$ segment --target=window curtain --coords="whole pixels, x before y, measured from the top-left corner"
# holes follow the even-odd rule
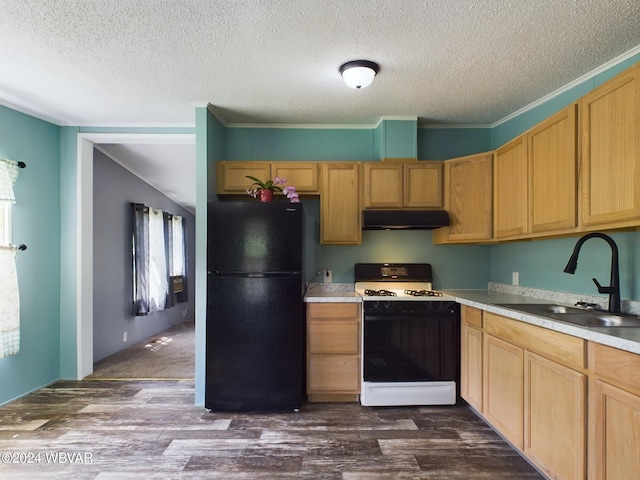
[[[134,219],[132,243],[133,255],[133,278],[134,314],[137,316],[147,315],[150,311],[149,304],[149,272],[148,265],[149,239],[148,230],[149,208],[144,205],[133,203],[133,209]]]
[[[133,272],[134,312],[136,316],[141,316],[173,306],[177,302],[187,301],[186,295],[183,291],[175,297],[170,277],[174,275],[185,275],[185,253],[184,222],[182,217],[174,215],[139,204],[133,203],[134,220],[132,241],[133,259]]]
[[[168,298],[168,264],[166,256],[164,219],[162,210],[158,210],[151,208],[149,210],[149,306],[151,312],[164,310],[167,304]]]
[[[16,265],[15,259],[17,248],[10,245],[0,245],[0,358],[19,353],[20,335],[19,295]],[[13,188],[18,175],[19,168],[17,162],[0,157],[0,202],[15,203],[15,196]]]

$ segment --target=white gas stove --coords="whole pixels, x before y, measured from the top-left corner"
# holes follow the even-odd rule
[[[363,297],[362,378],[361,404],[367,406],[418,405],[446,405],[455,404],[458,398],[460,325],[459,307],[452,298],[432,290],[432,273],[430,264],[355,264],[355,291]]]

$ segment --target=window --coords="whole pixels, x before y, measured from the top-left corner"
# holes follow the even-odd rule
[[[141,204],[133,204],[134,224],[132,239],[134,312],[136,316],[147,315],[152,312],[160,311],[175,304],[172,277],[185,274],[184,222],[182,217],[173,215]],[[186,302],[187,298],[183,285],[178,300]]]

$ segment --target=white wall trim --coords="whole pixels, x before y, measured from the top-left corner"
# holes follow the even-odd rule
[[[94,145],[98,143],[108,144],[147,143],[194,143],[195,134],[169,134],[95,133],[77,133],[77,180],[76,184],[77,196],[77,247],[76,326],[77,374],[79,381],[93,372],[93,189],[93,153]]]

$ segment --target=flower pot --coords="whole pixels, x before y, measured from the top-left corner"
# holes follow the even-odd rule
[[[261,203],[262,202],[271,202],[273,199],[273,192],[272,190],[264,189],[260,189],[258,192],[258,197]]]

